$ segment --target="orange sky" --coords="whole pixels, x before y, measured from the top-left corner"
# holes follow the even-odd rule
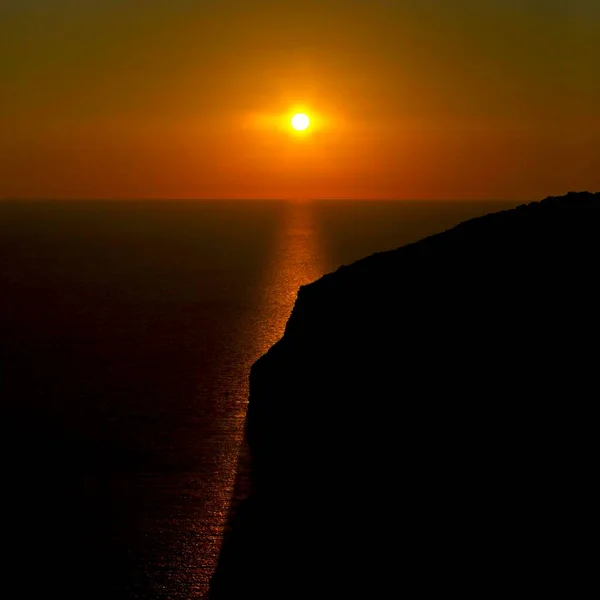
[[[596,0],[411,0],[306,0],[302,2],[252,0],[2,0],[0,7],[0,198],[331,198],[535,199],[572,190],[600,190],[600,3]],[[314,119],[310,136],[293,135],[287,123],[295,107],[302,107]]]

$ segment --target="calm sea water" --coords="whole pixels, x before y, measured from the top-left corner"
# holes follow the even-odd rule
[[[247,378],[250,365],[281,336],[299,287],[336,268],[377,251],[391,249],[452,226],[465,219],[509,207],[511,203],[437,202],[175,202],[49,202],[0,202],[0,387],[3,434],[4,541],[10,555],[6,570],[19,591],[11,597],[56,593],[63,598],[201,599],[214,568],[231,499],[247,399]]]

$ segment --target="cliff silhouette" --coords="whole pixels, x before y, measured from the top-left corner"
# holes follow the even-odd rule
[[[588,585],[592,571],[591,530],[596,472],[594,454],[598,393],[600,193],[572,193],[467,221],[447,231],[399,249],[370,256],[301,288],[283,338],[252,367],[246,436],[251,456],[251,491],[233,515],[210,590],[210,600],[383,597],[390,594],[418,598],[451,592],[473,598],[546,592],[576,594]]]

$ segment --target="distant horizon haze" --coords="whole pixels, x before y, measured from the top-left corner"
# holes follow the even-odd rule
[[[264,197],[216,197],[212,198],[194,197],[124,197],[120,198],[92,197],[50,197],[46,198],[38,197],[0,198],[0,203],[71,203],[82,203],[86,202],[97,203],[155,203],[213,203],[254,203],[258,202],[275,203],[279,202],[295,204],[310,203],[355,203],[359,204],[370,203],[415,203],[432,204],[441,203],[450,205],[464,203],[489,203],[493,205],[500,202],[508,204],[537,202],[550,196],[562,196],[571,193],[589,192],[595,194],[598,190],[593,189],[580,190],[563,190],[540,197],[507,198],[503,197],[473,198],[391,198],[375,197],[371,198],[359,197],[294,198]]]

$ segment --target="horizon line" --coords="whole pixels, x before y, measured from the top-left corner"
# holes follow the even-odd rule
[[[565,192],[561,194],[551,194],[544,196],[521,198],[503,198],[499,197],[477,198],[404,198],[370,197],[323,197],[303,198],[239,197],[217,197],[213,198],[205,197],[192,198],[182,197],[47,197],[0,197],[0,203],[5,202],[534,202],[553,195],[565,195],[570,192]]]

